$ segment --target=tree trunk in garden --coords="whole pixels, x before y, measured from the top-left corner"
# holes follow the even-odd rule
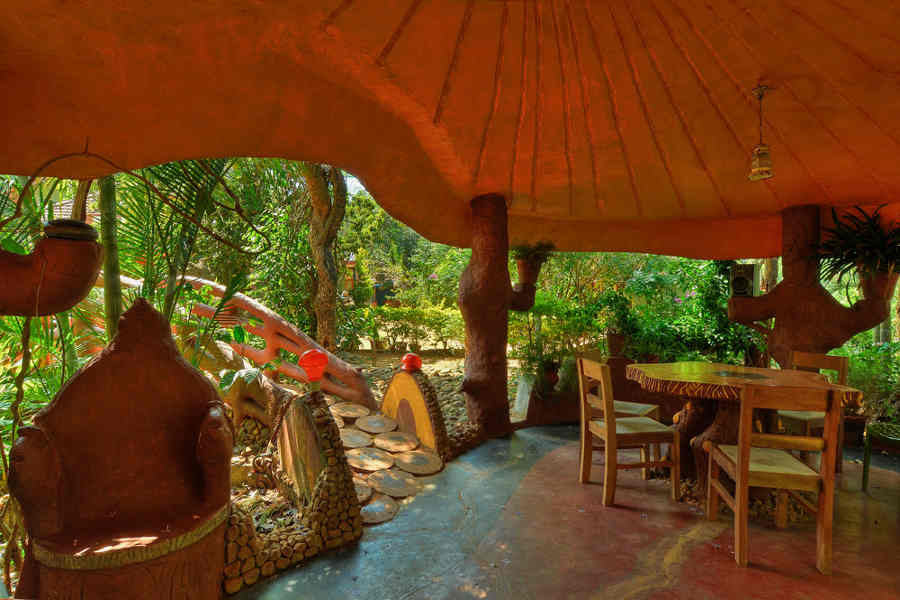
[[[115,181],[113,176],[106,176],[99,181],[100,195],[99,199],[101,216],[101,241],[104,252],[104,296],[107,339],[111,341],[115,336],[122,311],[122,301],[120,279],[120,268],[118,252],[116,201]]]
[[[345,211],[347,199],[347,191],[342,172],[335,167],[329,167],[312,163],[301,163],[301,172],[305,180],[312,209],[309,239],[311,251],[316,270],[316,286],[313,305],[317,323],[316,339],[321,346],[330,351],[335,351],[337,338],[336,323],[337,283],[337,269],[334,253],[334,245]]]
[[[87,197],[92,182],[91,178],[86,180],[79,180],[72,207],[71,215],[71,219],[86,222],[87,212]]]
[[[823,353],[840,346],[855,334],[872,328],[886,319],[897,278],[897,274],[872,277],[862,281],[863,298],[850,307],[843,306],[819,283],[817,249],[820,237],[820,210],[818,206],[799,206],[783,210],[782,244],[784,279],[773,289],[760,297],[734,297],[729,300],[729,319],[746,324],[766,334],[768,351],[782,367],[789,368],[791,350]],[[757,323],[774,317],[776,321],[771,329]]]
[[[497,194],[488,194],[472,199],[472,253],[470,261],[460,278],[459,305],[465,322],[466,344],[465,374],[462,389],[465,394],[469,420],[477,426],[482,434],[490,437],[507,434],[510,430],[509,403],[507,395],[507,366],[508,310],[528,310],[534,303],[535,284],[541,264],[532,265],[528,270],[528,281],[522,281],[513,288],[510,282],[508,259],[507,207],[504,197]]]

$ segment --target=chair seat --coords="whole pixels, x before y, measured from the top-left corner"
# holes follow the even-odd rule
[[[818,473],[786,451],[776,449],[751,447],[750,451],[749,486],[754,487],[771,487],[783,489],[795,489],[813,491],[818,489],[820,477]],[[723,466],[730,467],[730,475],[734,474],[738,456],[738,445],[720,445],[716,446],[732,464]]]
[[[813,424],[818,423],[824,426],[824,421],[825,413],[816,411],[804,411],[782,410],[778,410],[777,413],[779,417],[792,419],[805,422],[809,422]]]
[[[635,435],[659,434],[661,435],[672,434],[672,428],[647,417],[626,417],[615,419],[616,431],[616,435],[624,437]],[[605,438],[605,422],[601,419],[597,419],[590,422],[590,428],[591,432],[601,438]]]
[[[614,408],[617,416],[632,417],[645,417],[653,414],[657,412],[659,408],[657,405],[625,401],[614,401]]]

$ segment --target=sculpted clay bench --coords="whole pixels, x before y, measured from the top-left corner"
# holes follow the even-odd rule
[[[123,315],[115,341],[80,371],[34,419],[34,427],[23,428],[11,454],[10,490],[22,506],[30,543],[15,597],[45,599],[89,598],[93,600],[129,598],[137,600],[183,599],[202,600],[221,598],[225,554],[225,529],[230,511],[229,474],[233,435],[215,388],[178,354],[165,319],[141,298]]]

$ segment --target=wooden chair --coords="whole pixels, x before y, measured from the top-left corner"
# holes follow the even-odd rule
[[[742,390],[738,445],[722,445],[706,442],[704,446],[708,452],[709,469],[707,497],[707,519],[717,519],[720,497],[734,511],[735,545],[735,560],[741,567],[748,564],[748,533],[749,487],[767,487],[785,490],[817,515],[817,569],[824,574],[830,574],[832,551],[832,527],[834,508],[834,465],[836,454],[836,441],[841,409],[840,395],[837,391],[806,388],[781,388],[769,386],[747,385]],[[778,409],[825,411],[823,438],[774,434],[753,433],[753,409]],[[816,471],[785,450],[816,451],[823,453],[819,469]],[[731,495],[719,480],[720,467],[735,481],[735,495]],[[792,490],[818,491],[818,505],[814,506],[801,496],[793,494]]]
[[[646,417],[658,421],[660,420],[660,408],[658,405],[626,401],[613,400],[615,415],[617,418],[640,417]],[[594,407],[602,406],[602,401],[600,396],[593,392],[589,392],[590,401]],[[658,443],[652,444],[653,456],[655,461],[660,461],[661,457],[661,445]],[[594,449],[601,450],[605,447],[601,439],[598,443],[594,445]],[[650,477],[646,468],[642,470],[642,479],[646,480]],[[596,416],[601,417],[604,410],[600,409]],[[648,452],[648,448],[642,448],[642,452]],[[597,387],[593,391],[600,391]]]
[[[661,413],[659,405],[627,401],[614,400],[614,406],[616,417],[647,417],[660,422]],[[591,385],[588,392],[591,403],[595,406],[602,407],[602,401],[600,397],[598,384]],[[654,460],[659,461],[661,454],[660,444],[653,444]],[[604,446],[602,442],[596,439],[597,443],[592,447],[596,450],[602,450]],[[649,479],[648,469],[642,469],[642,478],[645,480]],[[595,417],[601,417],[604,411],[600,408],[595,411]],[[613,367],[609,367],[612,375],[611,382],[615,379]],[[582,356],[586,360],[593,360],[586,356]]]
[[[812,369],[817,370],[824,369],[836,371],[838,375],[836,383],[843,385],[847,384],[848,366],[849,362],[847,357],[835,356],[797,351],[793,351],[791,355],[792,369]],[[801,431],[803,435],[810,436],[814,430],[823,429],[825,414],[817,411],[801,411],[779,410],[777,414],[780,422],[785,429],[792,429],[791,424]],[[843,459],[844,426],[843,411],[841,411],[841,418],[839,427],[836,466],[836,472],[841,472]]]
[[[579,378],[581,409],[581,441],[579,471],[579,482],[589,483],[591,468],[594,435],[604,442],[605,464],[603,505],[608,506],[614,504],[617,470],[622,469],[657,467],[671,467],[672,497],[677,500],[680,496],[680,479],[679,440],[677,430],[644,416],[630,417],[619,417],[613,396],[609,366],[579,357],[577,364]],[[648,454],[650,444],[670,443],[672,456],[671,460],[650,460]],[[641,448],[641,461],[633,463],[618,463],[617,449]],[[600,398],[589,392],[595,382],[599,386]],[[595,419],[595,410],[602,411],[603,419]]]

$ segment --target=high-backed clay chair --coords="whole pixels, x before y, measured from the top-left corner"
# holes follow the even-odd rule
[[[10,490],[22,507],[30,542],[16,598],[69,598],[154,600],[171,599],[207,600],[221,598],[225,548],[224,531],[230,507],[229,474],[233,435],[215,388],[177,353],[167,321],[141,298],[123,315],[115,341],[80,371],[34,419],[34,427],[23,428],[11,454]]]

